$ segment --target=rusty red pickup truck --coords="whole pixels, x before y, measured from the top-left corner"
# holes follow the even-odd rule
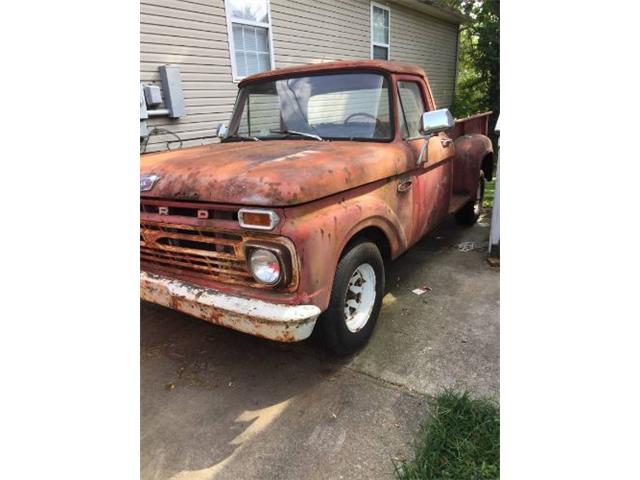
[[[352,353],[368,342],[376,323],[385,290],[385,265],[406,251],[450,213],[463,225],[473,225],[479,216],[485,181],[492,177],[494,166],[492,142],[486,137],[488,113],[455,122],[447,109],[437,109],[425,71],[404,63],[373,60],[319,64],[273,70],[242,79],[230,124],[219,128],[220,143],[141,156],[141,229],[140,234],[141,298],[232,329],[282,342],[306,340],[315,329],[330,350],[340,355]]]

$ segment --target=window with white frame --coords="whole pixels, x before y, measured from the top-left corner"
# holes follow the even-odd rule
[[[231,52],[231,61],[234,81],[256,73],[269,70],[273,68],[271,33],[271,24],[269,4],[269,0],[227,0],[225,1]]]
[[[371,58],[374,59],[389,60],[390,42],[390,9],[385,6],[373,3],[371,5]]]

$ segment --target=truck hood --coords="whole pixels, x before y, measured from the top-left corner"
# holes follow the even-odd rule
[[[406,153],[401,146],[390,143],[341,141],[325,142],[298,140],[272,140],[267,141],[222,143],[168,152],[146,154],[141,157],[141,175],[155,174],[160,177],[151,190],[141,194],[146,197],[272,207],[294,205],[311,201],[397,174],[406,169]]]

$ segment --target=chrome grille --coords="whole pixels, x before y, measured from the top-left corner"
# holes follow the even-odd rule
[[[160,268],[176,268],[191,275],[231,283],[259,286],[247,269],[242,247],[243,237],[239,234],[216,231],[211,228],[180,224],[154,222],[141,220],[140,245],[141,262],[152,264]]]

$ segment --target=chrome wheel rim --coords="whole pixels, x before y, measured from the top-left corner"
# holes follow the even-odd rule
[[[366,263],[361,265],[355,270],[350,279],[347,286],[344,309],[345,321],[348,330],[353,333],[360,331],[367,323],[371,315],[376,299],[376,277],[375,272],[372,266]]]

